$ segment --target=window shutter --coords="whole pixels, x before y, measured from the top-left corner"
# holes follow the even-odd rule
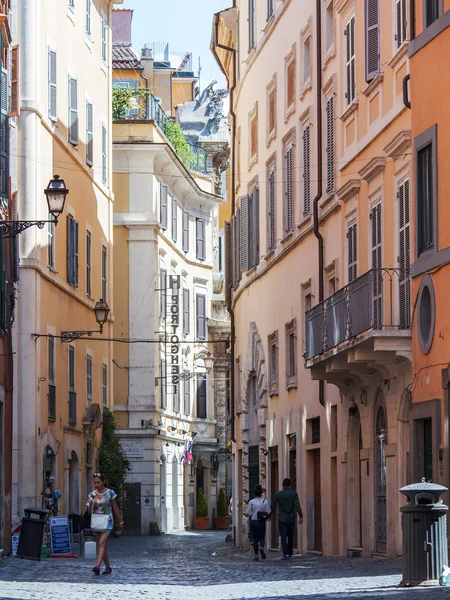
[[[294,221],[293,208],[293,149],[291,145],[287,150],[285,154],[285,233],[291,233],[293,230]]]
[[[409,329],[411,325],[411,293],[410,270],[410,202],[409,181],[407,180],[399,186],[398,198],[399,196],[399,264],[400,268],[399,279],[399,291],[400,329]]]
[[[379,74],[380,51],[379,32],[379,0],[366,0],[366,8],[365,12],[366,24],[366,79],[367,84]]]
[[[10,117],[14,117],[19,115],[19,49],[18,45],[14,45],[11,50],[11,98]]]
[[[49,83],[48,97],[49,107],[48,105],[49,117],[52,120],[57,120],[57,56],[56,52],[49,50],[48,57],[48,85]],[[71,79],[69,79],[69,124],[71,119],[70,108],[70,83]],[[70,130],[69,135],[70,137]]]
[[[54,338],[55,337],[51,336],[48,339],[48,378],[49,384],[53,385],[55,380],[54,377],[55,372],[54,363]]]
[[[225,283],[225,295],[227,303],[229,304],[231,299],[230,291],[232,283],[233,277],[232,273],[233,269],[232,264],[232,226],[230,222],[224,222],[224,235],[225,257],[224,273]]]
[[[348,245],[348,283],[350,283],[357,278],[357,224],[355,223],[348,227],[347,235]]]
[[[86,104],[86,163],[91,166],[93,165],[93,104],[87,101]]]
[[[10,238],[10,249],[11,271],[11,278],[13,282],[19,281],[20,274],[19,263],[19,236],[14,236]],[[17,192],[15,192],[11,195],[11,199],[9,205],[9,218],[12,220],[19,220],[17,208]],[[52,227],[55,225],[48,224]]]
[[[206,374],[197,374],[197,412],[196,417],[202,419],[207,418],[207,399],[206,378]]]
[[[161,373],[160,375],[161,395],[161,408],[165,410],[167,406],[166,393],[167,374],[166,369],[166,362],[165,360],[161,360],[161,365],[160,369]]]
[[[78,222],[74,220],[73,222],[74,236],[74,283],[77,287],[78,285],[78,259],[79,255],[78,250],[78,230],[79,226]]]
[[[172,197],[172,239],[175,243],[177,240],[177,229],[178,225],[177,218],[177,211],[178,207],[177,203],[176,198]]]
[[[397,0],[396,5],[396,35],[397,49],[407,40],[407,9],[406,0]]]
[[[196,218],[196,258],[199,260],[206,260],[206,223],[204,219]]]
[[[91,234],[88,230],[86,233],[86,292],[88,297],[91,297],[92,292],[91,285],[91,255],[92,249]]]
[[[105,64],[107,61],[107,29],[106,16],[104,12],[102,10],[101,27],[101,46],[102,60]]]
[[[90,36],[91,32],[91,0],[85,0],[86,4],[86,14],[85,31],[88,36]]]
[[[5,207],[8,203],[9,193],[9,127],[8,104],[8,74],[6,70],[2,68],[1,72],[0,101],[0,200]]]
[[[326,192],[330,193],[334,191],[334,171],[335,167],[334,154],[334,97],[332,96],[327,100],[326,107],[326,144],[327,166],[327,183]]]
[[[267,21],[273,16],[274,12],[274,0],[267,0]]]
[[[255,0],[248,0],[248,21],[249,53],[255,46]]]
[[[182,248],[185,253],[189,252],[189,212],[185,210],[183,210],[183,217],[182,215],[183,223],[182,244]]]
[[[310,135],[310,126],[308,125],[304,128],[303,137],[303,216],[305,217],[310,214],[311,206],[311,178]]]
[[[184,414],[186,415],[190,415],[190,381],[189,379],[185,379],[184,382]]]
[[[77,80],[69,77],[69,142],[75,145],[79,144],[78,125],[78,93]]]
[[[107,250],[105,246],[102,246],[102,298],[105,302],[107,299]]]
[[[260,254],[260,250],[259,239],[260,235],[259,220],[259,188],[255,187],[252,191],[251,195],[251,219],[249,223],[249,239],[251,239],[250,254],[250,258],[251,262],[249,266],[253,267],[259,264]]]
[[[168,193],[166,185],[160,184],[160,222],[162,229],[167,229],[167,199]]]
[[[271,250],[275,249],[276,245],[276,209],[275,186],[275,170],[273,167],[269,173],[268,192],[268,249]]]
[[[377,204],[372,210],[371,216],[372,228],[372,258],[373,280],[373,326],[376,328],[381,328],[383,321],[383,310],[382,303],[383,293],[382,260],[382,237],[381,233],[382,227],[381,216],[382,218],[381,208],[381,204]]]
[[[356,86],[355,63],[355,17],[352,17],[345,27],[346,45],[346,104],[348,105],[352,103],[356,96]]]
[[[249,257],[248,225],[248,196],[244,196],[240,198],[239,227],[239,266],[241,272],[247,271],[249,267]]]
[[[183,333],[187,336],[190,332],[190,293],[189,289],[183,289]]]
[[[165,319],[167,312],[167,303],[166,299],[167,295],[167,270],[162,268],[160,270],[160,318]]]
[[[102,123],[102,181],[105,185],[107,182],[107,134],[106,125]]]
[[[206,297],[200,294],[196,294],[196,307],[197,339],[202,340],[206,339]]]

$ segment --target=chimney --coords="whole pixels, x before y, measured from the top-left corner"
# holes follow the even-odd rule
[[[131,44],[131,30],[133,14],[134,11],[130,9],[113,9],[112,14],[112,43],[127,43]]]

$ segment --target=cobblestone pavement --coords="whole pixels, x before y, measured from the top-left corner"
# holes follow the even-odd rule
[[[398,588],[401,578],[401,560],[329,558],[307,555],[294,556],[291,561],[280,561],[278,553],[269,553],[267,561],[253,562],[251,554],[224,542],[225,532],[183,533],[158,537],[130,537],[110,540],[109,551],[113,568],[113,575],[96,577],[91,573],[92,561],[81,559],[48,559],[41,561],[31,561],[15,558],[3,558],[0,562],[0,600],[87,600],[92,597],[108,600],[224,600],[254,599],[275,600],[283,599],[330,600],[346,599],[365,600],[381,599],[392,600],[441,600],[450,598],[450,589],[436,587]]]

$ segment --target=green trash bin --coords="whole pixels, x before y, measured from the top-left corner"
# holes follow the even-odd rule
[[[22,523],[18,546],[17,557],[35,560],[40,560],[47,514],[47,510],[35,508],[28,508],[24,510],[25,515],[22,520]]]
[[[439,580],[443,565],[448,565],[447,522],[448,507],[444,504],[440,497],[444,492],[448,491],[446,487],[432,483],[426,483],[424,478],[421,483],[409,485],[398,490],[407,497],[408,503],[400,508],[402,515],[403,552],[403,577],[401,585],[406,586],[417,585],[426,581]]]

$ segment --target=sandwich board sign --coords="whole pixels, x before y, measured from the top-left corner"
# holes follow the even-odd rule
[[[71,554],[70,532],[69,527],[69,520],[67,516],[50,517],[50,534],[52,555],[64,555]]]

